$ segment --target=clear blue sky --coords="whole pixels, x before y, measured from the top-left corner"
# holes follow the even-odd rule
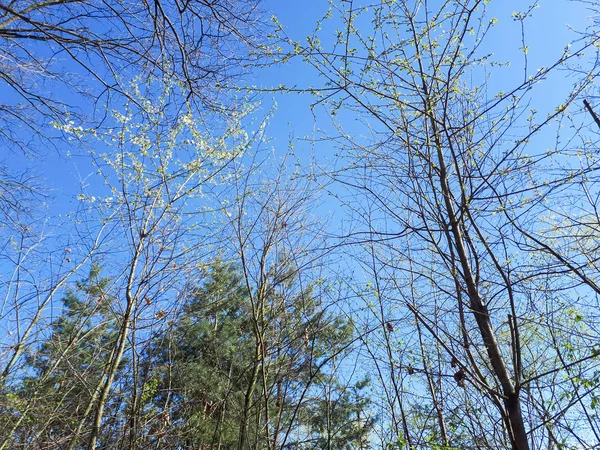
[[[536,69],[549,64],[561,55],[564,46],[577,38],[577,34],[568,28],[580,31],[591,25],[589,18],[591,14],[581,2],[566,0],[540,0],[530,19],[526,20],[525,35],[526,44],[529,48],[528,57],[529,73],[534,74]],[[499,21],[486,40],[485,50],[494,54],[497,61],[510,61],[510,67],[497,69],[493,74],[491,80],[491,87],[497,91],[506,90],[523,79],[523,58],[520,23],[513,19],[512,13],[526,10],[534,1],[526,2],[519,0],[491,0],[488,5],[489,17],[495,17]],[[270,96],[278,105],[277,113],[270,128],[271,135],[277,138],[277,142],[284,146],[290,133],[298,137],[310,134],[313,128],[313,117],[307,106],[313,100],[300,98],[298,94],[281,94],[272,96],[266,95],[264,102],[268,105]],[[278,18],[291,38],[304,43],[305,37],[314,31],[316,21],[324,15],[328,8],[328,2],[323,0],[309,0],[298,2],[266,0],[264,4],[265,9],[272,11]],[[258,84],[267,87],[283,84],[301,87],[319,85],[320,81],[316,76],[315,70],[305,67],[297,61],[287,67],[279,67],[260,73]],[[570,80],[566,79],[554,79],[543,88],[549,94],[538,99],[543,104],[555,106],[560,103],[562,95],[571,88]],[[429,1],[432,9],[440,2]],[[297,149],[301,149],[302,144],[298,144]]]
[[[568,30],[568,25],[580,31],[591,23],[587,20],[589,13],[581,3],[567,0],[541,0],[526,25],[526,43],[529,47],[529,73],[542,66],[547,65],[559,55],[566,44],[576,38],[576,34]],[[523,77],[523,59],[520,24],[512,18],[513,11],[521,11],[530,4],[521,1],[492,0],[488,6],[491,16],[496,17],[499,22],[488,38],[486,47],[500,61],[510,61],[510,67],[497,69],[492,75],[490,86],[495,91],[505,90]],[[48,191],[58,196],[52,211],[67,212],[75,207],[74,197],[79,193],[82,180],[91,181],[92,170],[82,157],[65,159],[66,146],[59,146],[58,151],[50,150],[39,159],[25,160],[18,153],[9,156],[12,167],[34,166],[48,181]],[[263,95],[263,114],[276,103],[278,107],[267,131],[278,154],[287,152],[289,139],[311,136],[315,128],[328,126],[316,119],[309,107],[315,99],[307,95],[274,93]],[[267,0],[263,4],[264,9],[276,15],[290,37],[301,42],[314,30],[316,21],[328,10],[328,3],[324,0],[287,1]],[[266,88],[282,84],[301,87],[318,86],[322,83],[314,69],[307,67],[298,59],[289,64],[259,71],[253,79],[256,84]],[[561,102],[562,94],[570,88],[570,79],[553,77],[550,83],[544,84],[536,101],[536,108],[551,110]],[[332,158],[334,150],[329,143],[315,144],[314,150],[317,158]],[[299,140],[294,146],[303,161],[313,150],[309,142]],[[438,2],[432,1],[430,6],[434,8]],[[54,132],[48,127],[49,134]]]
[[[568,0],[540,0],[531,17],[525,21],[525,44],[528,48],[528,74],[533,75],[539,68],[548,66],[561,55],[565,46],[578,38],[577,31],[583,31],[593,23],[589,19],[590,13],[582,3]],[[520,0],[491,0],[488,6],[488,17],[499,20],[487,37],[481,53],[493,53],[495,61],[511,63],[506,67],[495,67],[488,69],[490,97],[501,91],[507,91],[524,80],[524,58],[522,48],[521,24],[513,18],[513,12],[524,12],[533,3]],[[330,122],[317,108],[314,113],[309,107],[314,100],[310,95],[288,94],[264,94],[263,103],[266,111],[276,101],[277,110],[266,133],[273,138],[272,144],[280,155],[286,151],[290,136],[296,138],[310,137],[316,128],[327,128]],[[311,34],[318,19],[324,15],[328,8],[328,2],[320,0],[309,0],[298,2],[266,0],[263,7],[276,15],[290,37],[302,43],[306,42],[305,37]],[[255,83],[267,88],[283,84],[294,87],[320,86],[323,82],[313,68],[307,67],[298,59],[286,66],[263,69],[255,79]],[[531,107],[537,109],[541,118],[561,104],[565,95],[572,87],[572,80],[563,72],[557,72],[537,88]],[[299,155],[301,161],[308,161],[308,156],[314,155],[321,162],[334,160],[335,149],[330,142],[322,141],[312,146],[310,142],[299,140],[295,145],[295,150]],[[321,211],[327,213],[328,208],[341,220],[340,213],[334,201]],[[553,144],[545,138],[540,140],[540,147]],[[429,1],[430,8],[434,9],[441,1]],[[328,34],[323,31],[320,36],[325,43]],[[354,125],[350,122],[346,124],[351,130]],[[336,28],[334,19],[332,28]]]

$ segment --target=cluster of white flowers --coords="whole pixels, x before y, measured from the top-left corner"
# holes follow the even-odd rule
[[[84,202],[87,202],[92,203],[96,201],[96,197],[94,196],[88,196],[85,194],[80,194],[77,196],[77,200]]]

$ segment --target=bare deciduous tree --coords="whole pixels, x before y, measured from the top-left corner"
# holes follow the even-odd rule
[[[581,121],[582,97],[600,73],[594,58],[599,37],[592,33],[535,73],[528,66],[528,48],[522,32],[523,79],[501,92],[485,75],[494,65],[486,43],[498,20],[487,13],[487,1],[450,2],[408,1],[365,3],[354,0],[334,4],[321,25],[332,19],[339,30],[332,41],[321,33],[308,38],[309,45],[290,41],[295,53],[317,69],[325,83],[314,106],[325,104],[337,127],[331,140],[341,148],[346,167],[330,174],[338,189],[345,187],[352,195],[344,202],[363,229],[353,230],[348,241],[364,248],[359,262],[369,269],[373,302],[365,303],[383,337],[371,352],[388,407],[392,444],[416,448],[433,440],[437,445],[524,449],[558,446],[562,443],[599,444],[588,402],[597,383],[595,353],[590,347],[597,334],[590,320],[598,291],[595,276],[596,187],[593,182],[599,161],[588,143],[576,144],[585,134]],[[544,81],[560,70],[573,69],[572,89],[545,112],[529,112]],[[533,7],[511,15],[524,28],[533,13]],[[345,128],[349,111],[357,115],[364,125]],[[570,338],[558,331],[585,322]],[[574,381],[566,385],[557,382],[557,373]],[[581,419],[589,431],[574,431]],[[425,412],[419,396],[429,395]],[[574,65],[591,55],[590,65]],[[573,131],[568,134],[559,128],[568,123]]]

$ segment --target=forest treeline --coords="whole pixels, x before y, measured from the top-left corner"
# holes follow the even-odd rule
[[[124,356],[117,368],[103,423],[98,438],[104,448],[235,448],[239,446],[293,448],[366,446],[373,423],[368,407],[370,403],[363,391],[369,380],[344,385],[329,369],[333,358],[343,356],[353,339],[350,323],[328,313],[315,297],[310,286],[298,290],[295,271],[291,262],[281,261],[264,304],[265,315],[258,323],[250,305],[249,296],[238,267],[218,261],[210,265],[205,279],[197,286],[190,286],[183,294],[177,310],[171,312],[169,321],[160,332],[150,333],[139,346],[139,355]],[[102,383],[109,357],[119,336],[119,321],[109,289],[112,280],[103,277],[101,268],[93,266],[88,277],[75,283],[62,299],[65,308],[47,330],[47,339],[26,357],[29,373],[4,396],[2,428],[12,430],[11,448],[79,448],[86,444],[91,426],[94,393]],[[165,313],[159,310],[155,315],[156,321],[167,320]],[[143,303],[149,307],[153,299],[144,296]],[[257,339],[258,328],[263,335]]]
[[[97,0],[14,0],[0,3],[0,171],[0,450],[15,449],[491,449],[576,449],[600,447],[600,179],[598,76],[600,72],[600,2],[535,0],[529,5],[492,0],[311,0],[296,23],[284,23],[291,7],[257,0]],[[271,103],[295,98],[281,114]],[[273,129],[283,113],[290,129]],[[554,30],[541,47],[540,33]],[[575,21],[563,28],[563,15]]]

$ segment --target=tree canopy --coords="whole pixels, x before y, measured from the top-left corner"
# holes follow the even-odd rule
[[[600,109],[598,90],[600,39],[598,1],[537,0],[529,4],[496,0],[313,0],[300,4],[250,0],[141,1],[15,0],[0,5],[0,139],[5,152],[0,168],[0,449],[453,449],[575,449],[600,447],[599,229]]]

